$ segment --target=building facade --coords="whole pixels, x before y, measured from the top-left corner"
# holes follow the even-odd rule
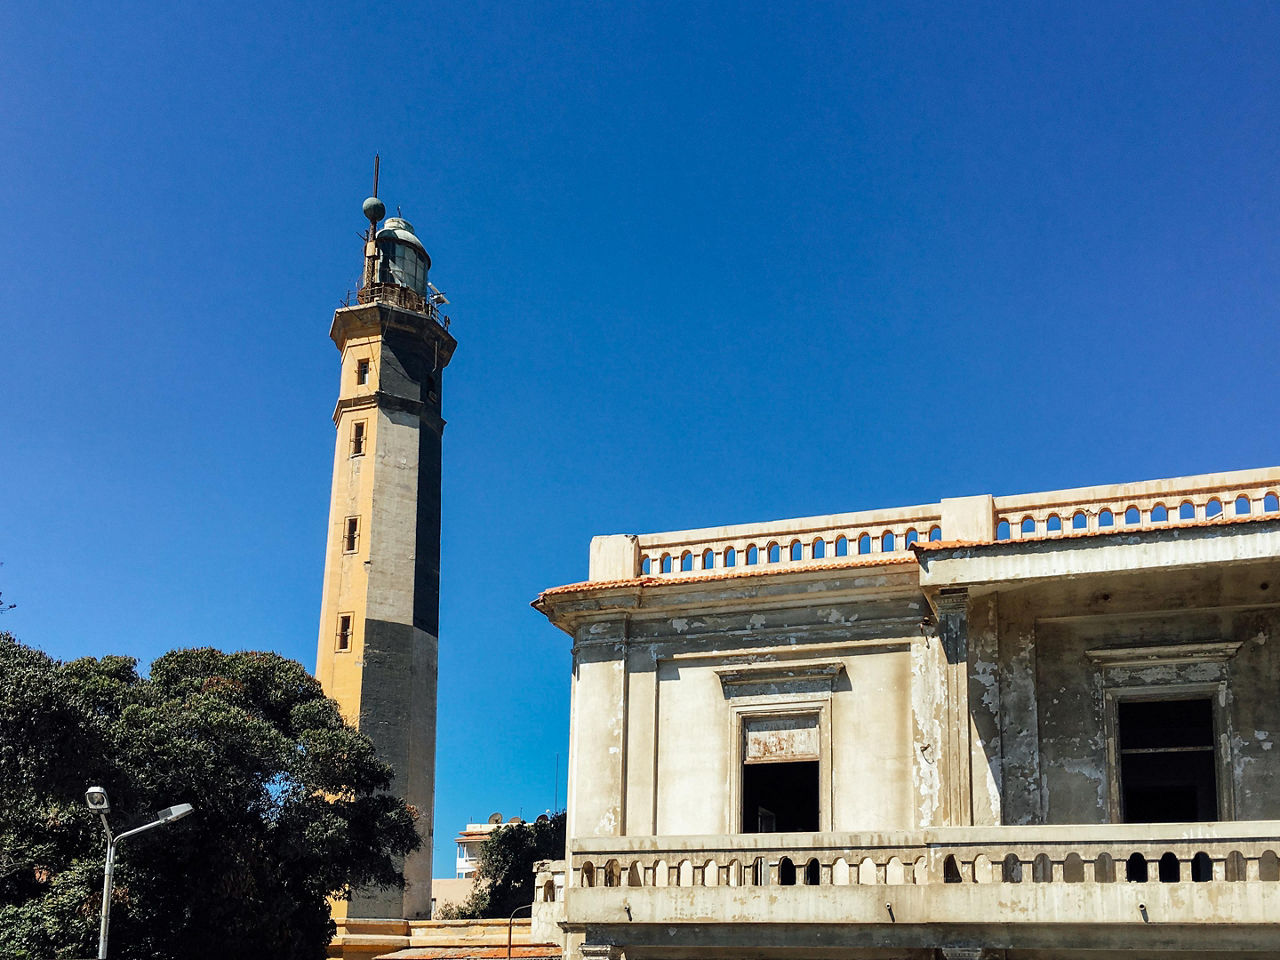
[[[404,861],[405,889],[360,889],[333,905],[335,917],[422,919],[430,915],[439,595],[442,376],[456,345],[436,304],[443,299],[427,281],[430,259],[408,221],[389,217],[379,229],[386,208],[373,196],[363,204],[369,224],[365,245],[365,270],[356,301],[335,311],[330,334],[341,357],[339,395],[333,418],[337,429],[316,674],[327,694],[338,701],[345,717],[371,738],[380,756],[396,770],[391,790],[415,808],[423,846]]]
[[[457,848],[456,865],[456,877],[461,880],[475,877],[481,849],[491,833],[500,827],[509,824],[521,824],[525,821],[520,817],[514,817],[504,821],[502,814],[494,812],[484,824],[468,823],[455,839]]]
[[[533,936],[563,935],[566,955],[586,957],[1055,957],[1280,956],[1280,468],[1007,497],[962,497],[922,506],[729,527],[593,539],[589,581],[547,590],[534,604],[574,640],[566,859],[541,871]]]

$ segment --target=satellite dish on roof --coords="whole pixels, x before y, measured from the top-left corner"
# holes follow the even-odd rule
[[[499,812],[493,812],[488,818],[488,824],[501,824],[503,821],[503,815]]]
[[[508,824],[519,824],[525,822],[519,816],[515,816],[508,820]]]
[[[535,823],[546,823],[550,822],[550,818],[545,814],[539,815],[536,819]]]

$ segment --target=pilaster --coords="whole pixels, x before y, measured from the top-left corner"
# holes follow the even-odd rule
[[[938,633],[942,648],[942,729],[945,747],[940,757],[942,763],[943,813],[945,824],[959,826],[972,824],[972,789],[971,728],[969,700],[968,590],[962,588],[941,591],[936,602],[938,614]]]

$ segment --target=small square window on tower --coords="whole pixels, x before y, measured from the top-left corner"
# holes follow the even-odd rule
[[[349,517],[344,520],[343,537],[343,553],[354,553],[358,550],[359,528],[359,517]]]
[[[369,381],[370,365],[369,359],[358,359],[356,369],[356,375],[357,385],[367,385]]]
[[[362,456],[365,452],[366,432],[367,422],[363,420],[355,421],[352,425],[350,441],[351,450],[350,457]]]
[[[349,613],[339,614],[337,627],[336,648],[339,651],[346,651],[350,649],[352,636],[354,615]]]

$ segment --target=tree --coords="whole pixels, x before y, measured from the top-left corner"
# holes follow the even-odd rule
[[[105,843],[100,820],[83,805],[85,788],[101,784],[110,794],[112,827],[118,832],[149,820],[156,809],[180,802],[194,803],[196,815],[128,840],[119,850],[111,923],[111,957],[154,960],[249,957],[320,960],[333,931],[326,898],[351,886],[401,884],[397,859],[420,845],[411,808],[386,793],[392,770],[376,758],[369,739],[350,727],[300,664],[273,654],[202,649],[174,651],[157,659],[144,679],[130,658],[108,657],[60,663],[0,632],[0,958],[86,957],[95,953]]]
[[[532,823],[518,823],[501,826],[488,835],[480,849],[472,892],[464,903],[448,911],[445,919],[508,918],[514,909],[531,903],[534,898],[534,864],[540,860],[561,859],[565,854],[566,819],[563,811]]]

